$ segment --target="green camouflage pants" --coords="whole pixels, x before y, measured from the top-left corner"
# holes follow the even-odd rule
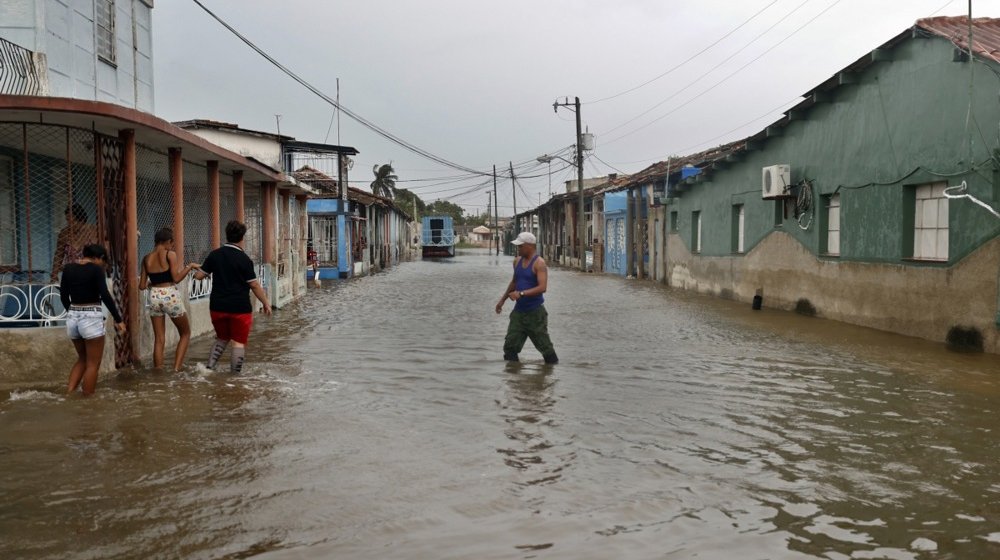
[[[547,312],[543,305],[533,310],[525,312],[513,311],[510,315],[509,324],[503,347],[505,359],[516,359],[523,346],[529,337],[536,349],[545,357],[551,357],[555,355],[555,351],[547,330]]]

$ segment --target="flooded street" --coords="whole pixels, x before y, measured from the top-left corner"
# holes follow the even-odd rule
[[[0,558],[676,558],[745,559],[814,558],[992,558],[1000,553],[1000,356],[952,354],[937,344],[702,296],[649,284],[552,268],[545,301],[560,365],[546,367],[529,342],[515,367],[503,363],[501,347],[511,303],[499,317],[492,308],[510,277],[510,259],[479,252],[440,262],[409,262],[374,276],[311,287],[307,297],[255,323],[244,376],[190,372],[176,376],[147,370],[100,383],[94,398],[65,397],[60,386],[0,393]],[[188,361],[204,360],[212,340],[205,336],[193,343]]]

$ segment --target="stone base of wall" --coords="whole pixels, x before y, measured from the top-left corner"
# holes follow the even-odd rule
[[[950,329],[957,326],[974,328],[981,332],[985,352],[1000,353],[1000,334],[996,322],[998,307],[998,277],[1000,273],[1000,238],[993,240],[952,266],[856,262],[818,258],[788,234],[776,231],[745,255],[729,257],[702,257],[692,255],[678,235],[670,234],[668,241],[668,282],[671,286],[750,303],[758,292],[763,295],[763,306],[792,311],[805,299],[815,310],[816,316],[940,342],[944,342]]]

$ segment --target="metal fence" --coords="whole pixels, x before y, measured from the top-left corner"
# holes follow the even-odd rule
[[[173,228],[174,218],[173,190],[170,181],[168,155],[138,144],[136,150],[137,176],[137,220],[139,236],[138,242],[139,254],[137,275],[141,269],[141,261],[145,255],[151,252],[155,246],[155,233],[162,228]]]
[[[100,138],[92,132],[64,127],[17,123],[0,123],[0,275],[0,321],[16,322],[21,326],[60,319],[64,311],[57,298],[48,297],[57,282],[63,266],[81,257],[83,246],[93,243],[104,243],[109,234],[102,211],[106,206],[98,197],[97,173],[95,169],[95,142]]]
[[[212,246],[211,217],[206,167],[185,161],[184,166],[184,259],[189,262],[202,262],[211,250],[216,248]]]

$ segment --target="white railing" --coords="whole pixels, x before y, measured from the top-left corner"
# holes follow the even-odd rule
[[[34,326],[51,326],[65,319],[66,311],[61,304],[59,286],[55,284],[2,284],[0,288],[0,326]]]
[[[208,276],[200,280],[195,279],[194,271],[187,276],[188,288],[188,299],[191,301],[202,299],[210,295],[212,287],[212,277]]]

